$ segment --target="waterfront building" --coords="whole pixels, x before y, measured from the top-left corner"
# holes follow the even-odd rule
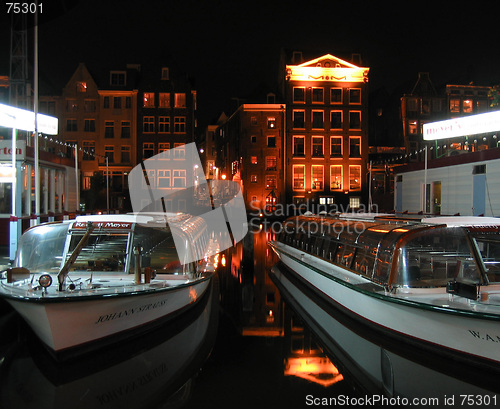
[[[304,204],[313,209],[318,205],[356,209],[367,201],[368,123],[368,78],[369,68],[356,65],[338,57],[328,54],[312,59],[304,61],[301,53],[293,53],[291,62],[284,67],[282,87],[286,105],[284,167],[285,203]]]

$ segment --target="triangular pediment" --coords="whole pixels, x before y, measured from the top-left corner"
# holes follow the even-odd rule
[[[297,66],[301,67],[314,67],[335,68],[359,68],[359,67],[340,58],[329,54],[327,54],[312,60],[307,61]]]

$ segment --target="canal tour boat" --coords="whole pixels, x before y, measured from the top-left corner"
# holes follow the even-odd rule
[[[190,309],[203,297],[214,275],[218,244],[201,217],[186,215],[129,215],[80,216],[73,220],[42,224],[28,229],[20,239],[14,267],[2,273],[0,281],[0,294],[23,318],[41,340],[56,357],[62,359],[107,344],[148,329]],[[179,259],[179,254],[189,263]],[[179,252],[179,242],[183,247]]]
[[[389,394],[393,394],[398,383],[415,384],[410,375],[397,370],[397,361],[391,361],[391,356],[405,357],[406,362],[417,362],[451,374],[468,382],[478,382],[474,374],[481,373],[491,380],[485,389],[500,389],[496,381],[500,372],[500,219],[481,217],[429,217],[420,219],[400,218],[390,215],[359,214],[321,215],[307,214],[287,219],[276,239],[268,243],[281,260],[272,273],[275,279],[298,299],[303,296],[295,290],[300,287],[322,307],[322,311],[312,318],[324,332],[332,318],[338,325],[330,336],[334,340],[336,352],[347,356],[353,367],[373,385],[378,385]],[[305,314],[312,314],[311,309],[304,308]]]

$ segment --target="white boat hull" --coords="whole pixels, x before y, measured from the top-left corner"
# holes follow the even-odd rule
[[[181,285],[144,292],[138,291],[127,294],[110,294],[94,297],[78,297],[62,299],[40,299],[6,298],[13,308],[20,314],[47,347],[57,353],[71,348],[80,347],[87,344],[138,329],[159,320],[171,317],[195,304],[205,294],[210,282],[210,278]]]
[[[367,393],[377,394],[381,392],[389,396],[401,396],[409,398],[427,398],[438,399],[442,405],[445,398],[458,394],[485,395],[492,397],[492,390],[472,384],[462,379],[458,379],[463,373],[458,372],[454,373],[448,368],[444,371],[437,370],[397,353],[355,329],[351,328],[334,312],[326,308],[320,297],[316,296],[298,281],[293,279],[283,266],[274,266],[272,273],[272,279],[276,282],[285,299],[299,314],[321,340],[322,345],[332,354],[336,365],[340,366],[341,370],[351,374],[365,389]],[[489,379],[490,384],[495,384],[493,380]],[[475,379],[479,384],[481,380]]]
[[[439,350],[450,355],[450,357],[474,361],[500,372],[500,316],[484,315],[471,311],[450,309],[445,306],[449,296],[443,292],[443,306],[430,305],[388,295],[383,293],[377,294],[355,288],[357,284],[364,284],[353,273],[351,278],[349,273],[330,263],[277,242],[273,246],[283,263],[315,289],[317,293],[341,310],[361,323],[389,336],[414,344],[424,349]]]

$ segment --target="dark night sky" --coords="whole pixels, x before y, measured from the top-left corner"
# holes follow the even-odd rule
[[[498,23],[492,18],[491,1],[477,1],[468,3],[436,1],[430,2],[387,2],[393,6],[374,1],[311,0],[254,0],[250,2],[235,0],[46,0],[39,26],[40,74],[57,86],[63,86],[80,61],[92,66],[100,61],[118,63],[147,63],[148,59],[173,58],[179,69],[195,78],[201,118],[213,118],[235,97],[245,96],[261,83],[272,84],[277,79],[280,48],[336,54],[362,53],[363,65],[370,67],[371,91],[386,86],[389,90],[407,83],[406,93],[410,91],[419,71],[429,71],[434,84],[452,83],[489,85],[500,84],[500,55]],[[8,73],[9,44],[8,24],[1,24],[0,75]]]

